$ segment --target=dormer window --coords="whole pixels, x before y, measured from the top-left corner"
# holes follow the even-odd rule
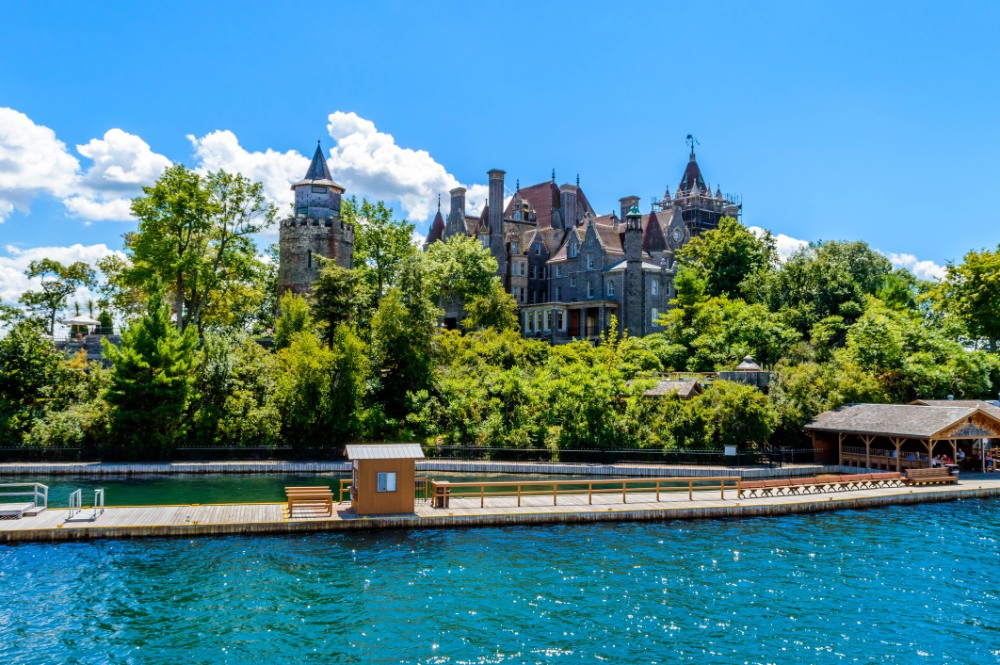
[[[590,252],[587,256],[587,268],[589,269],[593,269],[594,267],[594,256],[592,252]]]
[[[519,253],[519,243],[516,241],[512,241],[511,244],[511,254],[515,254]]]
[[[569,249],[569,258],[576,258],[578,255],[578,246],[575,240],[570,243]]]
[[[541,249],[540,244],[536,243],[534,246],[534,252],[537,257],[541,254]]]
[[[615,296],[615,283],[613,280],[609,280],[606,285],[607,296]]]

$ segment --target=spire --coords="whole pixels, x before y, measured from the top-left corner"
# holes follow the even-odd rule
[[[711,194],[705,182],[695,157],[694,146],[699,143],[690,133],[687,137],[691,149],[689,161],[683,174],[678,190],[678,194],[689,192],[694,189]]]
[[[317,147],[304,180],[327,180],[332,181],[332,177],[322,150],[320,143],[318,142]]]
[[[439,207],[438,211],[433,221],[428,235],[425,241],[425,246],[442,239],[445,232],[445,224]]]

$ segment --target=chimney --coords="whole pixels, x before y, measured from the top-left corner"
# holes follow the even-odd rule
[[[627,196],[620,199],[620,219],[624,221],[627,219],[630,209],[634,206],[638,206],[640,200],[638,196]]]
[[[489,186],[489,215],[490,245],[491,251],[498,264],[498,273],[502,278],[506,276],[507,266],[506,250],[503,229],[504,183],[505,171],[498,169],[493,169],[488,172]]]
[[[448,215],[446,227],[449,235],[453,235],[459,232],[465,233],[465,200],[466,190],[463,186],[450,190],[450,210]]]
[[[560,187],[560,206],[563,225],[563,228],[573,228],[578,220],[578,187],[567,183]]]

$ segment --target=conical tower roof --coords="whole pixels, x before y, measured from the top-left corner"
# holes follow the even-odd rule
[[[344,188],[333,180],[325,157],[322,148],[318,142],[316,150],[304,179],[294,184],[293,189],[298,186],[305,185],[322,185],[336,188],[343,192]]]
[[[433,221],[428,235],[424,244],[428,245],[434,242],[442,239],[445,229],[445,223],[439,208]]]
[[[692,149],[689,161],[686,167],[679,186],[679,191],[688,192],[696,187],[702,191],[708,191],[707,187]]]

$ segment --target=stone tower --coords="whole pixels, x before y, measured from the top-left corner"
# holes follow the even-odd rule
[[[498,274],[502,279],[506,279],[508,267],[506,242],[503,221],[504,180],[505,172],[499,169],[493,169],[488,172],[489,183],[488,218],[491,251],[498,264]]]
[[[341,198],[345,190],[333,180],[321,148],[318,144],[309,168],[303,180],[296,183],[291,188],[295,194],[294,215],[282,221],[279,230],[279,252],[278,291],[279,295],[289,290],[301,294],[308,293],[319,273],[321,262],[317,257],[332,259],[341,267],[351,268],[353,263],[354,230],[351,224],[343,222],[340,217]]]
[[[641,224],[642,216],[637,205],[632,205],[626,214],[625,234],[625,255],[626,259],[624,293],[623,299],[625,320],[624,325],[630,335],[643,336],[645,329],[645,304],[642,268],[642,229]]]

